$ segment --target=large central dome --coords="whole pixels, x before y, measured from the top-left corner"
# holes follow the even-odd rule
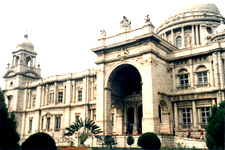
[[[171,26],[181,24],[186,22],[199,21],[215,21],[219,23],[221,18],[223,18],[220,13],[220,12],[215,4],[211,3],[204,3],[200,4],[192,4],[186,5],[177,10],[173,13],[170,16],[170,17],[165,20],[156,31],[158,33],[166,28],[171,27]]]

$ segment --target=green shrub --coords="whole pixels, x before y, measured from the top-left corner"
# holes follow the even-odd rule
[[[42,149],[46,149],[57,150],[56,144],[53,138],[48,134],[43,132],[38,132],[40,133],[36,133],[28,137],[29,138],[25,140],[22,144],[21,149],[23,150]]]
[[[223,131],[224,131],[224,113],[225,101],[222,101],[219,105],[219,107],[215,106],[215,105],[211,107],[211,114],[209,118],[208,124],[205,128],[206,132],[206,144],[209,149],[224,149],[224,132],[220,132]]]
[[[134,144],[134,140],[133,136],[129,135],[131,136],[128,136],[127,140],[127,144],[131,147],[132,144]]]
[[[146,132],[148,133],[145,133],[139,137],[138,142],[137,144],[144,149],[149,149],[147,150],[152,149],[156,150],[160,149],[161,145],[160,139],[159,139],[157,135],[151,132]]]

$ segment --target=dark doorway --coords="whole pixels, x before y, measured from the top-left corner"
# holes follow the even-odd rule
[[[141,134],[142,132],[142,119],[143,115],[141,114],[143,114],[142,109],[142,105],[140,105],[138,109],[138,121],[137,128],[138,134]]]

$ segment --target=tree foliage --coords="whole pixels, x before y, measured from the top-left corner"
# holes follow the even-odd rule
[[[20,137],[16,130],[17,128],[17,123],[15,117],[16,116],[12,113],[9,113],[7,108],[5,102],[4,96],[2,91],[0,89],[0,149],[18,149],[20,148],[19,143]]]
[[[57,150],[56,144],[54,140],[49,134],[43,132],[40,132],[33,134],[27,139],[22,143],[21,148],[23,150],[33,150],[31,149],[35,150],[39,149],[42,150],[46,149],[47,150]]]
[[[160,139],[159,139],[157,135],[151,132],[146,132],[148,133],[145,133],[139,137],[138,142],[138,146],[143,147],[141,148],[148,150],[152,150],[150,149],[156,150],[160,149],[161,145]]]
[[[211,107],[211,114],[208,121],[208,125],[205,127],[206,133],[206,143],[208,148],[211,149],[224,149],[224,120],[225,114],[224,116],[225,106],[225,101],[222,101],[219,105],[219,107],[215,106],[215,105]]]
[[[81,118],[76,121],[78,122],[75,122],[71,125],[69,127],[65,128],[68,132],[63,135],[70,136],[71,136],[76,133],[78,134],[78,138],[80,139],[80,144],[83,145],[85,144],[83,143],[87,140],[88,136],[89,135],[93,135],[94,133],[94,135],[104,132],[102,131],[101,131],[100,127],[95,124],[95,122],[87,118],[86,117],[84,121],[83,122],[82,118]]]
[[[127,139],[127,143],[130,147],[131,150],[131,145],[134,144],[134,140],[133,136],[129,135]]]

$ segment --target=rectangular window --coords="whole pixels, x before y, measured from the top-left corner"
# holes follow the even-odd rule
[[[208,120],[210,113],[210,108],[208,107],[203,107],[205,108],[201,108],[201,123],[204,124],[208,124]]]
[[[46,128],[48,132],[50,129],[50,124],[51,118],[47,118],[47,123]]]
[[[55,131],[60,131],[61,123],[61,116],[57,116],[59,117],[55,117]]]
[[[191,122],[191,111],[190,110],[192,109],[188,108],[184,108],[186,109],[182,109],[182,128],[186,129],[189,128],[190,128]]]
[[[36,99],[37,98],[33,98],[32,106],[35,107]]]
[[[58,103],[62,103],[63,101],[63,92],[58,92]]]
[[[42,116],[41,123],[41,130],[43,130],[44,120],[44,118]]]
[[[112,124],[113,127],[114,125],[114,114],[115,113],[111,114]]]
[[[208,83],[207,76],[207,72],[200,72],[197,74],[198,78],[198,84],[201,84]]]
[[[52,92],[53,93],[49,93],[49,104],[53,103],[54,101],[54,93]]]
[[[75,117],[75,121],[76,123],[79,119],[79,115],[76,115]]]
[[[186,75],[180,75],[180,89],[188,89],[189,84],[188,75],[189,74],[184,74]]]
[[[82,90],[81,90],[79,91],[78,92],[78,101],[82,101]]]
[[[29,131],[27,132],[31,133],[32,131],[32,119],[30,119],[29,122]]]

